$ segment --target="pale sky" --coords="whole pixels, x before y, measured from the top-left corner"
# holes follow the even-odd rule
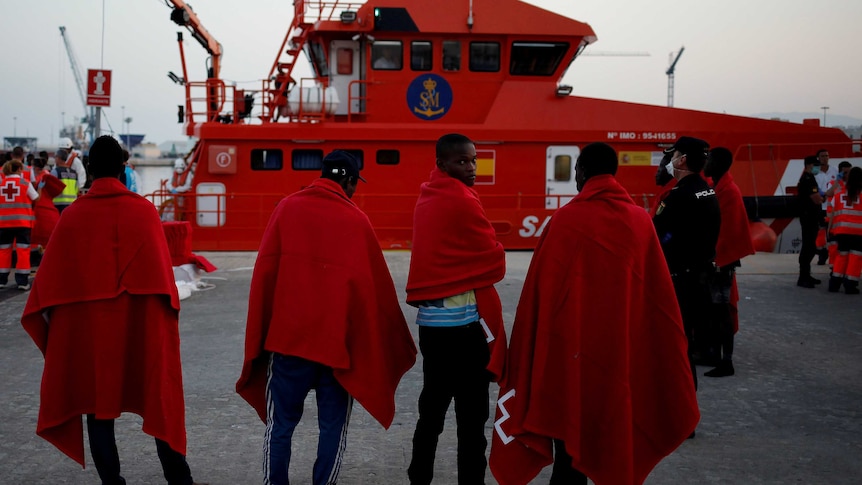
[[[658,105],[666,105],[668,55],[686,46],[675,72],[675,107],[742,115],[770,112],[809,112],[822,116],[821,106],[829,106],[827,117],[838,114],[862,119],[862,28],[862,0],[726,0],[722,2],[694,0],[610,0],[598,1],[530,0],[535,5],[590,24],[599,38],[590,50],[649,52],[651,57],[581,57],[570,68],[564,82],[573,86],[575,95]],[[121,116],[133,117],[129,132],[147,134],[146,140],[157,143],[185,138],[176,119],[176,106],[184,103],[184,90],[167,79],[168,70],[182,74],[175,32],[181,29],[169,20],[170,10],[162,0],[0,0],[2,27],[2,75],[0,79],[0,136],[37,136],[42,147],[56,143],[64,111],[66,122],[85,114],[58,29],[64,25],[84,74],[89,67],[113,70],[112,105],[103,112],[116,132],[126,132]],[[248,89],[259,88],[261,78],[267,75],[292,18],[292,0],[192,0],[191,5],[206,27],[223,46],[222,77]],[[185,51],[190,80],[205,80],[203,48],[186,33]],[[102,60],[102,8],[104,3],[104,56]]]

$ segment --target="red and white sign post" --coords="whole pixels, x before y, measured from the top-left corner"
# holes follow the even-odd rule
[[[99,69],[88,69],[87,74],[87,106],[110,107],[111,79],[111,71]]]

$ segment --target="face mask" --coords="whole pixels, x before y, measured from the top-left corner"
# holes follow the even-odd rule
[[[674,175],[675,168],[672,163],[668,163],[665,167],[666,171],[672,178]]]
[[[839,172],[837,176],[837,180],[842,180],[844,177],[844,172]]]
[[[818,166],[814,166],[812,169],[812,174],[815,175],[819,174],[820,172],[820,167]]]

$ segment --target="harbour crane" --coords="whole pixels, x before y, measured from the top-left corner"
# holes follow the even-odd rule
[[[674,80],[675,68],[684,50],[684,46],[683,45],[674,58],[674,54],[675,53],[671,52],[669,57],[670,65],[666,72],[668,79],[668,83],[667,106],[672,108],[674,104]]]
[[[84,140],[78,140],[92,142],[95,129],[95,112],[94,108],[87,105],[86,98],[86,89],[80,69],[70,41],[66,33],[66,27],[60,26],[59,28],[69,59],[71,69],[75,78],[80,98],[85,112],[85,116],[81,121],[86,126],[84,134]],[[80,138],[77,136],[70,136],[70,138]],[[77,135],[76,133],[71,135]]]

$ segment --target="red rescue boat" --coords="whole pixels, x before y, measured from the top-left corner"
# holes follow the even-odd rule
[[[509,249],[532,249],[552,213],[575,194],[574,165],[581,146],[597,141],[609,142],[619,153],[621,168],[617,177],[638,202],[647,206],[656,190],[653,177],[663,149],[683,134],[705,139],[713,146],[725,146],[735,153],[733,176],[746,197],[751,217],[793,217],[787,189],[797,181],[803,157],[825,147],[833,157],[850,157],[859,150],[841,130],[820,127],[817,119],[801,124],[573,96],[570,87],[559,84],[569,66],[597,36],[589,25],[516,0],[373,0],[358,2],[295,0],[295,16],[269,72],[256,90],[240,90],[219,78],[221,48],[184,1],[173,0],[172,20],[188,29],[210,54],[206,81],[188,82],[181,33],[179,39],[186,99],[178,114],[187,134],[200,140],[187,158],[194,177],[191,191],[177,196],[164,191],[152,195],[154,202],[193,226],[195,250],[256,250],[272,209],[282,197],[303,187],[319,175],[323,155],[334,149],[349,150],[363,161],[364,183],[353,199],[369,216],[384,248],[410,248],[412,213],[418,190],[432,169],[435,142],[443,133],[460,132],[476,141],[478,157],[476,186],[501,242]],[[304,52],[314,72],[311,78],[294,78],[299,53]]]

